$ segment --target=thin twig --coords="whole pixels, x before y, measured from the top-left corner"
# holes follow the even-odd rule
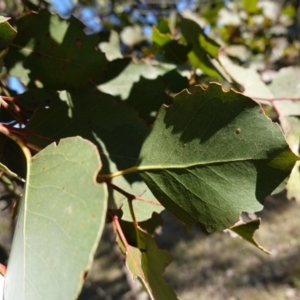
[[[111,217],[113,222],[114,228],[121,240],[124,246],[126,251],[129,249],[129,246],[127,241],[120,224],[118,216],[115,214],[113,210],[108,209],[108,213],[109,213]]]
[[[56,142],[57,144],[57,141],[51,138],[43,136],[31,131],[27,130],[23,128],[18,128],[14,127],[10,124],[11,125],[6,125],[7,129],[8,127],[10,131],[13,132],[17,133],[23,136],[26,135],[30,135],[36,137],[40,139],[46,140],[52,142]]]
[[[137,196],[129,193],[125,191],[121,188],[117,186],[111,182],[109,181],[105,181],[106,184],[123,195],[128,199],[134,200],[133,199],[137,200],[151,204],[155,205],[162,206],[159,202],[153,200],[142,198],[144,197]]]
[[[0,124],[0,132],[2,133],[16,142],[22,149],[25,155],[25,151],[26,153],[26,157],[29,158],[32,156],[27,148],[29,148],[33,150],[38,152],[42,150],[42,148],[38,146],[28,142],[22,137],[17,134],[13,133],[8,127],[1,123]]]
[[[26,123],[26,121],[23,116],[22,116],[20,112],[21,112],[20,108],[14,103],[12,102],[11,101],[12,105],[10,105],[6,102],[2,96],[0,96],[0,105],[8,111],[19,123],[24,124]]]

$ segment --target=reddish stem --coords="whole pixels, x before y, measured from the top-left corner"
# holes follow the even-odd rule
[[[4,99],[5,101],[14,102],[15,101],[17,97],[2,96],[1,95],[2,99]]]
[[[15,104],[12,101],[12,105],[10,105],[5,101],[3,96],[0,96],[0,105],[8,111],[19,123],[24,124],[26,123],[26,121],[23,116],[22,116],[20,112],[21,112],[20,108]]]
[[[30,135],[36,137],[40,139],[47,140],[51,142],[57,142],[57,141],[51,138],[40,135],[31,131],[27,130],[23,128],[18,128],[14,127],[10,124],[11,125],[3,125],[6,126],[12,132],[18,133],[19,134],[23,136],[26,135]]]
[[[126,251],[129,249],[129,245],[128,245],[127,241],[120,224],[118,216],[115,214],[113,210],[108,209],[108,213],[109,213],[112,219],[115,230],[120,238],[124,246]]]
[[[39,147],[26,141],[23,136],[18,135],[20,134],[13,133],[10,127],[8,126],[6,126],[0,122],[0,132],[12,139],[18,144],[22,147],[23,146],[27,148],[29,148],[38,152],[42,150],[43,149]],[[29,151],[28,154],[29,156]]]

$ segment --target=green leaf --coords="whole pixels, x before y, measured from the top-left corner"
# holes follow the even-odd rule
[[[290,147],[293,151],[295,154],[299,155],[300,133],[300,122],[299,118],[289,116],[285,118],[286,124],[289,130],[285,132],[287,141]],[[287,198],[289,199],[293,199],[300,200],[300,162],[298,161],[295,165],[291,173],[291,175],[288,181],[286,186],[287,192]]]
[[[132,107],[137,111],[140,118],[144,120],[149,124],[153,123],[155,119],[156,114],[160,107],[164,104],[172,104],[172,99],[166,92],[166,81],[160,76],[152,80],[141,77],[139,81],[133,84],[129,97],[126,99],[126,103]]]
[[[206,7],[204,3],[200,5],[202,6],[203,4],[203,8],[201,7],[201,16],[207,20],[210,25],[215,26],[217,23],[219,19],[219,12],[225,5],[225,4],[222,0],[221,2],[217,2],[207,3]]]
[[[187,58],[188,53],[191,49],[191,47],[192,46],[179,44],[178,40],[173,39],[171,35],[168,33],[161,33],[157,27],[153,27],[152,41],[158,46],[161,48],[161,51],[165,56],[168,61],[170,61],[174,62],[178,64],[183,64],[187,61],[188,57]]]
[[[269,86],[270,90],[276,98],[283,98],[280,100],[275,100],[274,102],[276,106],[276,110],[280,111],[281,116],[286,116],[290,115],[295,116],[300,116],[300,102],[296,101],[288,100],[291,98],[300,98],[300,88],[299,84],[300,68],[298,67],[289,67],[285,68],[282,68],[274,77],[272,82]]]
[[[208,231],[222,230],[236,223],[242,211],[254,212],[262,209],[262,205],[266,196],[282,188],[286,181],[298,157],[291,152],[279,127],[267,118],[258,104],[249,98],[233,91],[224,92],[218,84],[211,84],[206,91],[198,87],[193,94],[184,91],[175,97],[173,106],[167,107],[161,107],[152,129],[143,145],[140,155],[138,166],[131,168],[127,172],[138,171],[158,200],[172,213],[181,220],[190,222],[194,219],[204,224]]]
[[[57,97],[58,92],[52,90],[40,89],[35,89],[37,90],[32,90],[24,92],[23,94],[19,95],[15,98],[15,103],[19,106],[21,110],[20,112],[25,119],[30,119],[33,114],[38,108],[42,107],[49,106],[54,99],[58,97],[58,95]]]
[[[178,299],[173,291],[167,283],[163,280],[162,275],[166,267],[172,260],[171,255],[166,251],[158,248],[153,238],[141,229],[137,228],[136,230],[139,243],[138,248],[128,245],[128,249],[125,249],[121,241],[118,239],[119,244],[121,248],[126,255],[126,263],[133,276],[138,278],[151,299],[160,300],[167,300]]]
[[[123,58],[123,56],[120,51],[120,41],[119,36],[117,32],[113,30],[111,30],[109,41],[110,42],[104,42],[100,43],[99,47],[105,54],[108,60],[111,61],[119,58]]]
[[[7,17],[0,16],[0,50],[1,50],[9,46],[9,45],[16,35],[17,33],[15,29],[10,25],[8,21],[11,18],[5,18]]]
[[[139,222],[151,219],[152,216],[154,212],[159,213],[164,210],[164,208],[154,197],[149,189],[147,189],[144,194],[137,199],[133,200],[133,203],[132,203],[136,220]],[[123,215],[122,216],[122,220],[128,221],[132,221],[132,218],[128,203],[125,201],[122,206]]]
[[[138,82],[142,76],[147,79],[155,79],[159,76],[164,74],[176,68],[176,65],[158,64],[160,65],[153,66],[149,64],[145,63],[135,64],[137,63],[132,62],[114,79],[106,83],[99,85],[99,89],[104,92],[110,94],[114,96],[120,96],[121,99],[124,100],[128,98],[131,90],[134,83]]]
[[[65,20],[56,15],[51,15],[47,10],[43,10],[38,13],[30,13],[19,19],[17,23],[18,34],[11,46],[8,54],[5,59],[5,64],[11,75],[20,77],[22,82],[30,87],[36,87],[38,81],[42,84],[44,88],[56,89],[60,90],[83,87],[87,85],[90,80],[97,80],[103,77],[106,65],[106,61],[105,54],[96,49],[100,39],[95,35],[86,36],[83,31],[84,25],[75,17]]]
[[[123,104],[117,104],[112,96],[88,89],[75,90],[77,91],[67,92],[63,91],[58,94],[52,93],[50,107],[42,107],[38,109],[26,127],[28,131],[26,137],[29,142],[44,147],[52,141],[58,141],[62,138],[79,135],[93,142],[98,148],[101,158],[103,166],[101,172],[106,174],[130,167],[136,163],[147,129],[146,124],[142,120],[138,119],[137,114],[129,107]],[[132,174],[115,178],[112,183],[135,195],[155,200],[155,197],[147,190],[149,190],[138,174]],[[126,197],[115,191],[110,191],[109,204],[109,208],[119,208]],[[40,94],[37,89],[36,94],[38,97]],[[43,135],[44,139],[37,137]],[[30,97],[34,97],[33,91]],[[32,131],[36,135],[30,135]]]
[[[78,137],[62,140],[58,146],[52,144],[32,158],[28,163],[28,171],[25,192],[22,199],[6,276],[5,298],[13,300],[58,299],[75,299],[81,289],[85,273],[90,266],[103,229],[106,214],[107,198],[107,193],[105,185],[98,185],[95,180],[97,173],[101,167],[101,163],[95,147],[89,142]]]
[[[144,63],[138,64],[132,63],[117,78],[103,85],[100,85],[100,89],[105,92],[118,96],[120,100],[126,100],[127,104],[133,108],[138,112],[138,116],[144,120],[149,124],[153,123],[156,113],[162,104],[169,104],[172,102],[172,98],[165,92],[167,87],[173,88],[172,84],[174,83],[171,81],[175,79],[178,87],[186,86],[187,81],[181,76],[175,70],[171,70],[176,67],[175,65],[167,66],[163,65],[155,66],[151,66]],[[177,76],[173,74],[167,74],[172,72],[172,71],[177,73]]]
[[[233,80],[239,84],[244,88],[243,94],[249,97],[255,98],[255,97],[259,98],[263,97],[264,98],[271,98],[273,97],[272,93],[267,85],[263,81],[258,73],[255,69],[251,68],[245,68],[241,66],[234,64],[224,53],[220,53],[219,60],[228,75],[230,75]]]
[[[3,61],[4,56],[7,54],[7,49],[4,49],[9,46],[9,45],[16,35],[17,34],[15,30],[8,22],[8,20],[11,18],[5,18],[7,17],[0,16],[0,72],[2,69],[4,64]]]
[[[162,34],[158,28],[154,26],[152,29],[153,30],[152,35],[152,41],[158,45],[158,46],[162,47],[164,46],[173,40],[171,34],[169,32],[163,33]]]
[[[138,226],[146,232],[152,236],[155,234],[155,231],[158,227],[163,225],[163,220],[161,216],[162,215],[155,212],[151,215],[151,218],[147,219],[144,221],[138,222]],[[119,220],[123,232],[125,236],[128,243],[132,246],[137,247],[138,243],[137,239],[136,228],[132,220],[132,219],[127,221],[123,220],[123,215],[121,220]],[[125,206],[128,206],[128,204],[124,203]]]
[[[162,17],[160,17],[159,19],[158,17],[158,22],[157,27],[154,27],[153,28],[154,31],[154,28],[157,28],[159,32],[164,33],[162,34],[166,34],[171,33],[169,26],[169,23],[167,19]]]
[[[240,236],[244,239],[249,242],[255,246],[259,249],[268,254],[270,254],[270,252],[258,244],[254,238],[254,234],[257,229],[258,229],[260,225],[261,219],[256,219],[245,223],[230,227],[229,229],[231,230]]]
[[[257,0],[243,0],[243,6],[246,12],[252,14],[252,13],[256,13],[258,10]]]
[[[209,57],[210,56],[217,59],[220,46],[213,40],[204,34],[203,29],[195,22],[191,20],[187,19],[183,19],[181,23],[181,28],[182,34],[186,43],[192,45],[192,49],[189,53],[188,56],[192,65],[195,67],[199,68],[206,74],[212,77],[219,79],[223,79],[223,77],[216,68],[211,61]]]

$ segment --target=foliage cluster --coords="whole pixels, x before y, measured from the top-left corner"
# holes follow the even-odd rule
[[[147,40],[133,12],[142,8],[117,4],[111,7],[103,21],[103,32],[86,35],[83,23],[73,16],[66,19],[52,13],[48,1],[25,1],[20,12],[7,2],[6,16],[0,16],[1,118],[0,128],[2,181],[14,185],[24,182],[24,191],[22,197],[14,187],[12,192],[21,197],[11,211],[17,218],[12,248],[5,278],[5,299],[75,299],[80,291],[106,222],[113,224],[120,249],[125,253],[127,266],[133,276],[138,278],[151,299],[178,299],[162,276],[165,268],[171,261],[170,254],[158,248],[154,238],[155,231],[162,223],[160,214],[165,208],[187,227],[201,222],[209,232],[229,229],[267,253],[252,237],[260,222],[259,218],[245,223],[239,218],[242,212],[255,212],[262,209],[265,197],[282,189],[293,172],[287,185],[289,198],[297,198],[299,194],[299,169],[293,167],[298,160],[300,106],[299,71],[297,66],[290,67],[299,59],[299,40],[292,30],[297,24],[295,5],[287,3],[273,15],[268,14],[269,9],[254,1],[213,2],[213,6],[200,6],[200,15],[187,9],[167,18],[158,4],[150,9],[154,15],[151,41]],[[9,83],[12,77],[18,78],[25,92],[17,94]],[[279,119],[281,128],[269,119],[266,114]],[[73,9],[78,17],[82,2]],[[85,1],[84,5],[96,5]]]

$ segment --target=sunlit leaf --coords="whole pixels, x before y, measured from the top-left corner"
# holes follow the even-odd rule
[[[2,70],[3,64],[3,59],[7,52],[7,49],[4,49],[9,46],[10,42],[13,40],[17,33],[16,32],[14,28],[8,23],[9,18],[6,18],[2,16],[0,16],[0,70]]]
[[[155,66],[145,63],[135,64],[137,63],[132,62],[114,79],[106,83],[100,85],[99,87],[103,92],[108,93],[114,96],[119,96],[123,100],[127,99],[134,83],[139,81],[141,77],[148,79],[155,79],[159,76],[164,74],[176,68],[176,65],[172,65],[160,64]]]
[[[118,242],[121,248],[126,255],[126,263],[129,269],[132,273],[134,277],[139,279],[150,298],[154,300],[178,299],[174,292],[170,287],[163,279],[162,275],[167,265],[172,261],[172,257],[167,251],[159,249],[156,244],[154,239],[151,236],[140,229],[136,229],[138,238],[138,248],[128,245],[127,250],[118,238]]]
[[[256,13],[258,10],[257,0],[243,0],[243,6],[246,12],[251,13],[249,14]]]
[[[183,64],[187,61],[188,57],[188,53],[191,49],[191,45],[184,45],[180,44],[177,40],[173,39],[170,33],[161,33],[157,27],[153,27],[152,40],[154,44],[160,47],[160,51],[165,55],[166,60],[177,63],[178,64]]]
[[[77,137],[63,140],[58,145],[52,144],[32,158],[28,163],[28,171],[24,196],[21,201],[16,228],[5,281],[5,298],[13,300],[58,299],[75,299],[81,289],[85,274],[91,264],[105,221],[107,202],[107,193],[105,185],[96,184],[96,176],[101,166],[100,160],[95,147],[89,142]]]
[[[10,25],[8,21],[11,18],[5,18],[7,17],[0,16],[0,50],[5,48],[9,46],[10,42],[13,40],[16,35],[17,34],[15,29]]]
[[[283,98],[275,101],[276,109],[279,110],[281,115],[286,116],[290,115],[295,116],[300,116],[300,101],[294,101],[293,99],[298,97],[300,100],[300,87],[299,83],[300,73],[300,67],[286,67],[288,68],[283,68],[277,73],[272,82],[269,86],[269,88],[275,98]],[[293,98],[290,100],[288,99]]]
[[[107,59],[110,61],[114,60],[118,58],[123,58],[123,56],[120,51],[120,41],[118,33],[116,31],[112,30],[110,34],[109,42],[104,42],[100,43],[99,47],[105,54]]]
[[[255,98],[257,97],[261,98],[272,99],[273,95],[268,86],[265,84],[256,70],[249,68],[245,68],[233,63],[225,54],[221,53],[219,56],[219,59],[223,67],[226,71],[233,79],[243,87],[243,94],[247,96]]]
[[[249,242],[255,246],[259,249],[268,254],[270,254],[270,252],[258,244],[254,238],[254,234],[257,229],[258,231],[258,229],[260,225],[260,219],[255,219],[245,223],[230,227],[229,229],[231,230],[240,236],[244,239]]]
[[[286,138],[289,145],[295,154],[299,155],[300,135],[300,121],[298,117],[294,117],[288,116],[289,117],[285,117],[286,124],[287,126],[283,128],[288,131],[286,133]],[[300,200],[300,162],[298,161],[295,165],[291,173],[291,175],[288,181],[286,186],[287,192],[287,198],[289,199],[293,199]]]
[[[192,44],[192,49],[188,55],[190,61],[193,66],[199,68],[206,74],[212,77],[219,79],[223,79],[223,77],[215,67],[209,58],[217,58],[218,52],[220,46],[214,41],[210,38],[204,34],[203,30],[198,24],[191,20],[187,19],[183,19],[181,23],[181,29],[184,40],[188,44]]]

